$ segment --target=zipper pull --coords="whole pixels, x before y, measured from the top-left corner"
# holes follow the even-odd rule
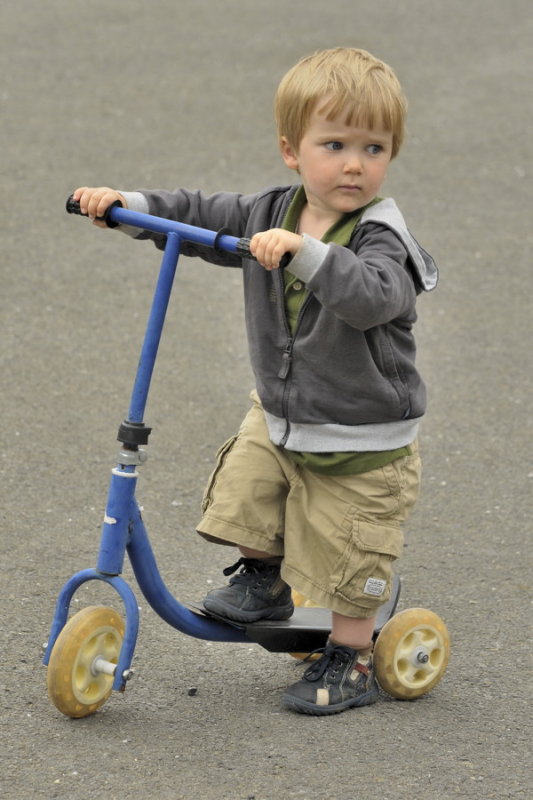
[[[280,369],[278,373],[278,377],[282,379],[286,379],[291,369],[292,357],[293,340],[294,339],[290,338],[287,343],[282,356],[282,361]]]

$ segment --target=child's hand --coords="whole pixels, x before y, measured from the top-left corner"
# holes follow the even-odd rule
[[[250,252],[265,269],[270,270],[279,268],[281,260],[286,253],[290,253],[292,256],[296,255],[302,244],[302,236],[285,230],[277,228],[255,234],[251,239],[250,244]]]
[[[106,223],[101,219],[109,207],[118,200],[124,208],[128,208],[126,202],[122,195],[117,191],[107,187],[89,188],[91,187],[80,187],[74,191],[72,196],[74,200],[79,202],[81,212],[89,217],[96,226],[104,228],[107,227]]]

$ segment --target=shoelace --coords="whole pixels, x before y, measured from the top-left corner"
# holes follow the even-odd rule
[[[249,582],[252,577],[261,580],[267,573],[271,571],[272,565],[258,559],[251,559],[242,557],[233,565],[224,569],[222,573],[226,576],[232,575],[240,567],[242,567],[241,572],[230,580],[230,583],[241,582]]]
[[[348,649],[341,646],[328,645],[325,647],[319,648],[311,653],[304,659],[302,663],[308,661],[313,655],[322,653],[322,657],[311,664],[304,673],[303,678],[309,681],[319,681],[327,671],[333,677],[345,663],[354,656]]]

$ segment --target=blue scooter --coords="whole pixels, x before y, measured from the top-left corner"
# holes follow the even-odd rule
[[[219,642],[256,643],[270,651],[302,655],[324,646],[331,629],[331,615],[328,610],[314,607],[303,597],[294,592],[295,612],[287,621],[261,621],[249,624],[234,623],[208,614],[204,609],[183,605],[169,591],[161,577],[135,495],[140,466],[147,460],[145,450],[151,430],[143,420],[151,380],[182,243],[191,242],[250,258],[249,240],[131,211],[116,204],[107,211],[105,219],[110,228],[123,224],[165,235],[166,242],[126,419],[121,423],[117,437],[121,445],[117,464],[112,471],[96,567],[82,570],[70,578],[60,591],[43,663],[47,666],[48,694],[59,711],[72,718],[87,717],[104,704],[113,691],[123,692],[133,673],[132,664],[139,626],[138,602],[133,591],[121,576],[127,552],[137,582],[148,603],[163,620],[186,635]],[[413,699],[431,690],[440,680],[445,671],[449,655],[449,637],[444,621],[433,612],[417,608],[395,613],[400,593],[401,579],[395,577],[391,598],[379,611],[375,628],[374,662],[377,678],[383,690],[400,699]],[[72,598],[81,585],[93,580],[102,581],[115,589],[124,607],[125,617],[107,606],[89,606],[68,618]],[[67,212],[81,214],[79,204],[68,198]]]

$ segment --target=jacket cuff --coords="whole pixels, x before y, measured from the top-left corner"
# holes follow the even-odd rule
[[[149,208],[147,199],[141,192],[129,192],[118,190],[126,202],[128,210],[131,210],[140,213],[149,213]],[[121,232],[134,238],[138,236],[142,233],[142,230],[137,227],[126,225],[119,225],[117,229]]]
[[[299,278],[307,284],[323,262],[329,251],[328,245],[306,234],[303,234],[303,242],[298,252],[289,263],[288,268],[292,274]]]
[[[140,213],[149,213],[149,206],[146,197],[140,192],[129,192],[118,190],[121,195],[123,196],[126,201],[128,209]]]

